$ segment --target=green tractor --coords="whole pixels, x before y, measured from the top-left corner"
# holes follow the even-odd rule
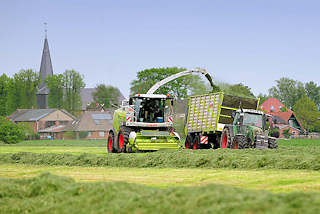
[[[220,148],[227,149],[225,148],[238,149],[252,148],[263,149],[267,148],[274,149],[278,147],[276,138],[268,136],[267,123],[268,119],[272,115],[268,115],[261,111],[249,109],[240,109],[242,110],[237,110],[233,116],[234,117],[233,124],[228,124],[224,126],[223,132],[221,136],[220,144]]]

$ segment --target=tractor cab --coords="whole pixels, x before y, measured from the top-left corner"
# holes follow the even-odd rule
[[[133,114],[132,115],[132,122],[155,123],[162,123],[166,122],[172,118],[173,110],[173,100],[170,96],[154,94],[137,94],[129,99],[129,111],[131,110]]]
[[[242,110],[237,110],[234,115],[234,118],[233,125],[238,126],[243,126],[255,128],[262,130],[260,131],[264,131],[268,128],[266,128],[266,123],[268,115],[261,111],[249,109],[240,109]]]

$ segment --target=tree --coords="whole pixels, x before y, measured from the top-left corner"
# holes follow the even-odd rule
[[[49,89],[48,104],[49,108],[63,108],[69,112],[73,114],[79,112],[82,106],[81,95],[81,89],[85,87],[85,83],[83,82],[83,78],[79,73],[74,70],[66,70],[63,74],[53,75],[45,80]]]
[[[305,88],[306,94],[310,100],[312,100],[316,105],[319,111],[320,109],[320,86],[316,86],[318,85],[312,81],[305,83]]]
[[[7,113],[10,114],[16,110],[16,109],[21,108],[29,109],[35,107],[36,107],[36,94],[40,80],[39,75],[38,73],[31,70],[32,69],[28,69],[26,70],[22,70],[18,73],[15,74],[13,78],[9,80],[8,86],[7,97],[8,95],[6,107],[7,109]]]
[[[2,141],[5,143],[10,144],[14,144],[19,142],[23,140],[25,137],[23,128],[2,117],[0,117],[0,141]]]
[[[294,106],[294,108],[293,108],[296,115],[299,120],[304,128],[309,131],[314,131],[315,127],[315,123],[319,120],[317,119],[320,118],[320,114],[316,107],[315,103],[312,101],[305,95],[300,99],[297,102]]]
[[[96,91],[93,94],[94,100],[95,102],[100,104],[104,104],[104,107],[108,108],[112,107],[112,104],[117,105],[119,104],[120,91],[118,88],[111,86],[106,86],[105,84],[101,84],[96,87]]]
[[[50,76],[45,80],[48,88],[49,88],[48,103],[48,107],[51,108],[62,108],[63,106],[63,102],[64,84],[64,76],[61,74],[57,74],[59,75],[54,75]]]
[[[6,106],[7,100],[7,95],[9,82],[9,78],[4,74],[0,76],[0,116],[6,116],[7,114],[7,110]]]
[[[169,94],[176,98],[186,98],[188,95],[196,93],[202,93],[207,90],[207,88],[203,80],[199,76],[193,75],[188,75],[176,79],[160,87],[155,93],[160,94]],[[184,68],[170,67],[172,68],[166,67],[168,68],[153,68],[144,70],[137,73],[137,78],[131,82],[131,94],[146,93],[153,85],[171,75],[187,70]]]
[[[276,98],[280,100],[283,104],[291,109],[295,105],[296,101],[302,98],[306,93],[304,86],[302,82],[297,81],[287,78],[281,78],[280,80],[276,80],[277,84],[277,85],[269,89],[269,95]]]
[[[82,103],[81,100],[81,96],[80,91],[81,93],[81,88],[85,88],[85,83],[83,82],[83,78],[79,73],[74,70],[66,70],[63,74],[63,78],[64,88],[65,92],[64,97],[63,107],[68,111],[74,114],[75,113],[81,110]]]

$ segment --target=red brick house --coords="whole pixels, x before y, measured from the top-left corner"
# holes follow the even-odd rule
[[[276,98],[268,98],[267,100],[260,105],[260,109],[264,111],[273,116],[272,121],[270,121],[271,128],[272,127],[277,128],[279,129],[279,133],[281,138],[284,138],[283,132],[288,129],[291,136],[296,137],[300,134],[305,132],[305,130],[300,122],[297,118],[293,111],[288,108]]]
[[[62,137],[58,133],[66,127],[67,125],[72,123],[75,119],[75,117],[66,111],[62,109],[19,109],[9,116],[9,120],[15,123],[22,123],[30,125],[35,133],[39,133],[41,139],[46,139],[50,136],[56,139]]]

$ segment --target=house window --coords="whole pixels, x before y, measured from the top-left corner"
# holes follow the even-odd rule
[[[88,137],[91,137],[92,136],[92,132],[89,131],[88,133]]]
[[[104,137],[105,136],[105,132],[101,131],[100,130],[99,135],[100,137]]]
[[[275,109],[273,105],[270,106],[270,111],[273,112],[274,112]]]
[[[56,121],[46,121],[45,124],[45,128],[51,127],[56,125]]]

